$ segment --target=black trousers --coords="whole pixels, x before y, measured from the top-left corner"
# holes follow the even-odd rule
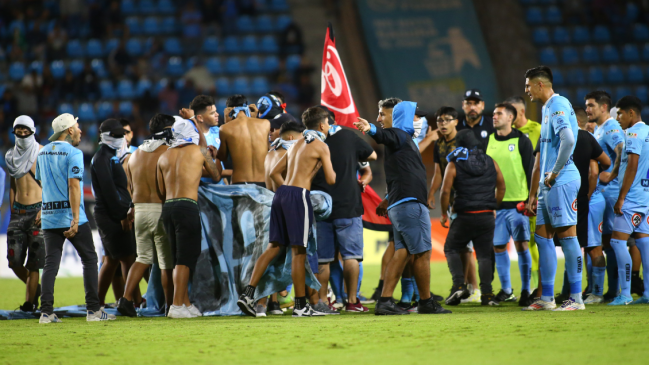
[[[480,282],[480,287],[482,294],[488,294],[493,292],[492,286],[495,258],[493,246],[493,240],[495,228],[495,219],[492,212],[486,213],[468,214],[460,213],[457,217],[451,224],[444,248],[445,254],[454,285],[463,285],[465,282],[464,270],[461,259],[461,253],[466,251],[467,246],[472,240],[477,257]]]

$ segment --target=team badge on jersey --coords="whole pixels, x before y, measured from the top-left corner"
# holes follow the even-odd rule
[[[603,228],[603,222],[600,222],[598,226],[598,230],[601,234],[603,231],[602,226]]]
[[[509,144],[508,148],[510,152],[513,152],[515,148],[515,145],[513,144]]]
[[[577,205],[577,199],[576,199],[572,202],[571,207],[574,210],[572,211],[576,211],[578,210]]]
[[[634,213],[631,218],[632,223],[634,227],[638,227],[640,225],[642,218],[640,214],[638,213]]]
[[[552,114],[553,118],[555,116],[563,116],[566,114],[562,111],[557,111]]]
[[[627,132],[627,136],[630,138],[637,138],[637,133],[629,132]]]
[[[485,132],[484,129],[481,133],[481,137],[483,138],[487,138],[488,134],[486,130]]]

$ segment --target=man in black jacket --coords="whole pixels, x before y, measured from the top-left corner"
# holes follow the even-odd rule
[[[136,249],[127,215],[132,200],[127,189],[127,177],[116,153],[123,145],[125,132],[121,123],[115,119],[108,119],[100,125],[100,148],[93,158],[91,170],[92,186],[96,201],[94,215],[104,249],[106,258],[100,270],[99,277],[98,294],[101,305],[104,305],[106,294],[117,269],[121,263],[122,277],[127,278],[129,269],[135,260]],[[136,303],[141,302],[141,296],[137,288],[134,298]]]
[[[392,300],[393,291],[402,273],[404,266],[410,255],[414,255],[413,267],[415,278],[420,294],[418,313],[423,314],[450,313],[439,305],[430,294],[430,258],[432,247],[430,221],[427,205],[427,195],[426,172],[419,151],[412,138],[415,130],[413,124],[417,103],[404,101],[394,107],[392,120],[384,123],[384,129],[380,129],[360,117],[354,124],[360,131],[368,133],[376,142],[385,145],[385,155],[384,166],[388,188],[388,215],[392,222],[395,239],[395,254],[388,264],[383,291],[375,309],[375,315],[409,314],[409,312],[398,308]]]

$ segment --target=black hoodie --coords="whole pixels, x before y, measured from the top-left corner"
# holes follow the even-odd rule
[[[455,190],[455,198],[453,206],[455,212],[460,213],[465,213],[497,209],[497,204],[495,193],[497,178],[497,174],[494,163],[492,158],[484,153],[481,149],[475,148],[470,151],[465,148],[458,148],[447,157],[449,163],[454,162],[456,169],[456,175],[453,186]]]

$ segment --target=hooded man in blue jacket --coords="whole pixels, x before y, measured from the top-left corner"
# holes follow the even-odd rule
[[[377,143],[385,145],[384,167],[388,188],[388,215],[392,222],[395,239],[395,253],[388,265],[383,290],[375,309],[375,315],[388,315],[409,314],[409,312],[397,307],[392,300],[393,292],[410,255],[414,255],[414,276],[421,298],[418,304],[418,313],[425,314],[450,313],[439,305],[430,294],[431,227],[427,204],[426,170],[413,137],[415,130],[413,124],[417,103],[404,101],[394,107],[392,121],[384,122],[384,130],[360,117],[354,124],[360,131],[369,134]]]

